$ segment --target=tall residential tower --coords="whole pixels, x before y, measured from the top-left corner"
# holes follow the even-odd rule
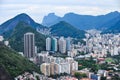
[[[52,51],[57,51],[57,39],[56,38],[52,38],[52,44],[51,48],[52,46]]]
[[[69,36],[66,40],[66,50],[69,51],[71,50],[71,40]]]
[[[60,37],[59,42],[59,51],[62,53],[66,53],[66,39],[65,41],[64,37]]]
[[[49,51],[51,50],[51,38],[48,37],[46,40],[46,50]]]
[[[30,58],[34,58],[35,56],[35,43],[34,34],[30,32],[29,32],[25,34],[24,35],[24,53],[25,57]]]

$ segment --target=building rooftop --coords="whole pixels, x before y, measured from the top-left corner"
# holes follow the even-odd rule
[[[27,32],[27,33],[24,34],[26,35],[33,35],[35,34],[31,32]]]

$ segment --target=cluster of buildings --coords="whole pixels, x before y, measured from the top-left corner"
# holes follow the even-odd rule
[[[39,74],[35,72],[32,73],[26,72],[25,73],[20,75],[16,77],[15,76],[15,80],[54,80],[54,79],[46,77],[46,76]]]
[[[58,52],[59,51],[61,53],[66,53],[70,51],[71,51],[71,38],[69,38],[69,37],[65,39],[64,37],[60,37],[59,39],[54,37],[50,38],[49,36],[47,39],[46,37],[46,51],[50,52],[50,51],[54,52]],[[24,56],[28,58],[32,58],[36,57],[37,51],[35,44],[35,37],[34,33],[29,32],[25,34],[24,35]]]
[[[38,30],[36,31],[44,35],[50,35],[51,33],[50,34],[50,29],[46,28],[41,28],[39,27],[35,30]]]
[[[66,52],[68,56],[73,57],[76,55],[77,51],[75,50],[74,49],[74,48],[71,43],[71,38],[70,37],[66,38],[62,37],[58,38],[52,37],[53,38],[48,37],[47,39],[46,37],[46,51],[55,53],[58,52],[63,53],[61,54],[66,54]],[[32,59],[36,57],[37,55],[37,47],[35,45],[35,37],[34,33],[28,32],[29,33],[25,33],[24,36],[24,56],[27,58]],[[22,54],[21,52],[20,54]]]
[[[63,73],[71,74],[72,72],[78,70],[78,62],[77,62],[72,58],[68,57],[64,59],[64,58],[57,57],[49,56],[48,52],[44,53],[46,52],[41,52],[43,53],[39,53],[36,60],[37,60],[36,63],[39,64],[40,64],[40,68],[42,73],[47,76],[60,74]]]
[[[110,80],[110,78],[108,74],[108,71],[104,70],[98,70],[98,72],[96,74],[92,72],[89,72],[91,71],[87,68],[81,70],[79,70],[72,73],[73,75],[75,72],[81,74],[85,74],[86,76],[86,78],[82,78],[79,80],[101,80],[102,78],[100,77],[106,77],[107,80]]]
[[[50,38],[49,36],[47,39],[46,37],[46,50],[49,51],[57,52],[58,51],[61,53],[65,53],[71,50],[71,38],[69,38],[69,37],[65,39],[64,37],[61,37],[58,39],[54,37]]]
[[[62,76],[58,78],[54,79],[53,78],[42,75],[35,72],[32,73],[26,72],[25,73],[16,77],[15,76],[15,80],[79,80],[77,78],[69,76]]]
[[[119,55],[120,53],[120,34],[101,34],[98,32],[97,32],[91,31],[93,32],[89,32],[86,34],[86,38],[84,40],[86,43],[86,45],[81,44],[75,45],[77,50],[81,52],[88,53],[92,56],[95,57],[106,57],[108,54],[112,56],[117,55]]]
[[[71,50],[71,39],[69,38],[60,37],[59,39],[55,38],[49,38],[51,37],[46,38],[46,50],[48,51],[42,51],[42,52],[38,54],[37,52],[36,54],[35,45],[35,37],[34,33],[29,32],[25,34],[24,35],[24,56],[30,59],[33,58],[33,60],[32,61],[37,64],[40,65],[41,72],[46,76],[54,75],[64,73],[71,74],[73,70],[74,71],[78,70],[78,62],[74,61],[74,59],[69,57],[65,58],[65,59],[63,58],[50,56],[49,53],[50,52],[52,51],[55,52],[59,51],[61,53],[66,53],[66,52]]]
[[[71,38],[67,37],[69,38],[59,37],[61,38],[54,37],[50,37],[46,38],[46,51],[41,51],[41,53],[37,53],[36,50],[35,41],[35,37],[34,33],[29,32],[25,34],[24,35],[24,56],[30,59],[30,58],[34,58],[33,59],[32,61],[40,66],[40,71],[45,75],[41,77],[41,80],[44,78],[48,80],[55,80],[53,79],[48,79],[48,77],[46,76],[56,75],[64,73],[72,75],[74,75],[75,72],[84,73],[87,75],[87,78],[81,80],[100,80],[101,76],[108,77],[109,79],[108,72],[105,70],[98,70],[98,73],[96,74],[89,72],[91,71],[82,70],[78,70],[78,62],[73,59],[77,57],[82,57],[80,56],[75,56],[80,52],[89,53],[85,55],[82,56],[87,57],[94,57],[98,58],[105,57],[109,54],[112,56],[120,54],[120,34],[100,34],[100,32],[94,31],[88,31],[87,35],[86,33],[86,38],[83,40],[87,43],[84,45],[80,43],[76,44],[71,44]],[[56,57],[51,56],[48,54],[52,52],[54,53],[59,52],[63,54],[67,54],[69,57],[66,58]],[[66,80],[67,78],[66,76],[62,77],[58,77],[60,78],[57,80]],[[73,78],[67,77],[70,78],[70,79],[67,80],[78,80],[76,79],[71,79]],[[0,37],[0,40],[2,40],[2,37]]]
[[[88,32],[88,34],[86,34],[86,38],[84,40],[86,41],[86,45],[85,45],[78,43],[78,45],[72,44],[71,43],[71,38],[67,37],[69,38],[59,37],[61,38],[51,37],[46,38],[46,51],[51,52],[55,52],[53,53],[59,52],[65,54],[66,52],[68,56],[73,57],[77,55],[78,54],[80,54],[77,52],[81,52],[88,53],[90,54],[85,56],[101,57],[105,57],[109,52],[111,56],[112,55],[118,55],[120,52],[120,42],[119,37],[120,39],[120,34],[116,35],[110,34],[101,35],[101,34],[93,31],[92,33]],[[27,32],[29,33],[24,34],[24,56],[28,58],[32,58],[36,57],[37,53],[37,50],[35,44],[35,38],[34,33],[33,33]]]
[[[56,80],[79,80],[77,78],[69,76],[61,76],[61,77]]]

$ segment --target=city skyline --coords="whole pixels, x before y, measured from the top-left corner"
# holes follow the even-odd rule
[[[45,0],[46,1],[40,0],[35,1],[31,0],[27,1],[20,0],[22,1],[12,0],[1,0],[0,3],[1,4],[0,7],[1,14],[0,15],[1,20],[0,21],[1,24],[7,20],[21,13],[25,13],[31,16],[36,22],[41,23],[44,16],[45,16],[49,13],[55,12],[54,13],[59,16],[65,16],[63,15],[69,12],[73,12],[78,14],[93,15],[100,15],[110,13],[108,12],[119,11],[120,13],[119,6],[119,0],[103,0],[105,1],[96,0],[93,2],[90,0],[68,0],[64,1],[58,0],[57,1]],[[107,4],[108,3],[110,4]]]

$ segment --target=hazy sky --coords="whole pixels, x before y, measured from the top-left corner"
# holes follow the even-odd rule
[[[112,11],[119,11],[120,13],[120,0],[0,0],[0,24],[9,19],[17,15],[18,14],[22,13],[26,13],[32,17],[36,22],[41,23],[42,20],[44,16],[48,14],[49,13],[53,12],[57,15],[59,16],[63,16],[65,13],[72,12],[79,14],[96,15],[104,14],[108,13]]]

